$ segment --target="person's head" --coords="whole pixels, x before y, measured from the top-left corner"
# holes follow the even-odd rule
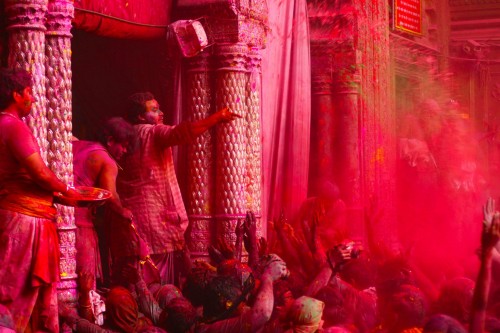
[[[141,92],[130,95],[128,99],[127,113],[127,117],[130,122],[134,124],[152,124],[154,125],[163,123],[163,112],[159,109],[159,105],[154,96],[149,92]]]
[[[424,326],[423,332],[426,333],[466,333],[467,331],[460,322],[453,318],[449,316],[442,314],[438,314],[429,318]]]
[[[375,268],[372,262],[368,258],[364,257],[358,257],[350,260],[343,264],[339,273],[340,277],[347,282],[359,290],[366,289],[375,286]]]
[[[187,277],[185,283],[183,287],[183,295],[191,301],[194,306],[201,306],[204,302],[209,284],[212,279],[215,278],[216,274],[215,267],[213,270],[206,265],[198,265],[197,267],[193,268]]]
[[[253,289],[255,285],[255,279],[253,275],[252,269],[246,264],[242,263],[238,260],[234,259],[228,259],[221,262],[217,267],[217,272],[219,276],[229,276],[234,278],[240,284],[242,291],[248,291]]]
[[[133,126],[122,118],[120,117],[114,117],[105,121],[99,134],[98,140],[108,151],[115,160],[120,160],[122,157],[132,145],[135,140],[135,132]]]
[[[377,269],[376,288],[379,298],[384,298],[389,295],[398,291],[400,286],[406,284],[415,284],[415,280],[412,266],[406,256],[400,255],[389,259],[382,263]]]
[[[322,328],[322,323],[323,310],[326,304],[317,299],[306,296],[301,296],[295,300],[290,309],[288,315],[288,317],[295,331],[299,331],[300,327],[307,327],[312,332]]]
[[[208,285],[207,290],[203,304],[204,317],[211,318],[219,317],[225,313],[231,311],[231,313],[226,313],[225,317],[231,316],[236,312],[237,302],[241,301],[242,293],[240,284],[237,280],[230,276],[218,276],[213,278]]]
[[[390,331],[398,332],[406,329],[415,328],[420,328],[423,326],[426,313],[426,301],[424,296],[418,287],[411,285],[401,285],[398,291],[391,296],[388,305],[385,309],[380,309],[382,318],[383,325]]]
[[[337,184],[336,183],[325,178],[321,178],[317,183],[317,188],[318,196],[324,200],[329,202],[333,202],[338,199],[340,198],[340,190]]]
[[[440,294],[437,302],[437,312],[448,315],[456,319],[463,324],[468,323],[470,318],[470,310],[472,306],[472,300],[475,284],[473,280],[463,277],[451,279],[445,282],[441,288]]]
[[[156,292],[155,297],[159,305],[162,309],[166,309],[168,304],[173,300],[176,298],[183,297],[183,296],[179,288],[172,284],[167,284],[162,286],[161,286],[159,290]]]
[[[134,298],[126,288],[122,287],[114,287],[109,292],[106,299],[106,320],[108,325],[114,329],[123,332],[134,332],[138,324],[138,306]]]
[[[35,99],[32,94],[32,77],[28,72],[22,69],[7,69],[5,68],[0,70],[0,110],[3,110],[12,105],[15,105],[17,112],[20,117],[26,116],[30,113],[32,105],[35,101]]]
[[[162,313],[160,319],[160,324],[162,328],[171,333],[181,333],[188,332],[198,319],[197,316],[196,310],[190,302],[186,298],[182,297],[178,297],[171,300],[168,304],[165,309]]]

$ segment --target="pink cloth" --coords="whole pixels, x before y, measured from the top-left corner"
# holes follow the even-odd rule
[[[47,253],[40,253],[40,250],[48,249],[57,253],[58,259],[57,234],[52,221],[29,216],[6,210],[0,209],[0,268],[0,304],[6,305],[15,321],[16,331],[24,331],[37,304],[39,308],[36,313],[47,316],[46,322],[39,325],[51,327],[54,332],[58,332],[57,305],[57,296],[54,282],[58,281],[59,271],[59,262],[49,262],[51,255]],[[57,247],[40,247],[40,241],[42,237],[49,238],[44,240]],[[36,266],[48,274],[42,277],[34,275]]]
[[[189,143],[193,137],[189,123],[182,123],[176,126],[140,124],[134,126],[137,132],[138,146],[133,153],[124,157],[123,164],[124,170],[120,172],[117,181],[117,188],[123,205],[131,209],[134,215],[134,223],[139,234],[149,247],[151,254],[159,254],[182,249],[184,245],[184,233],[187,227],[188,221],[187,215],[175,173],[171,147],[183,143]]]
[[[76,239],[76,272],[83,270],[88,271],[94,275],[95,279],[102,279],[102,272],[101,261],[98,243],[98,237],[94,225],[94,209],[75,207],[75,222],[77,226]],[[97,185],[96,181],[90,173],[87,165],[88,159],[90,154],[96,151],[103,151],[108,153],[106,149],[99,143],[80,140],[72,142],[73,148],[73,158],[74,184],[77,186],[89,186],[93,187]]]
[[[288,1],[268,1],[270,29],[268,33],[266,49],[263,50],[262,71],[262,100],[263,174],[264,194],[263,221],[267,221],[265,214],[271,219],[278,217],[282,208],[288,217],[294,216],[301,203],[307,196],[308,181],[311,103],[311,90],[303,88],[311,86],[308,20],[307,13],[307,0],[290,0]]]

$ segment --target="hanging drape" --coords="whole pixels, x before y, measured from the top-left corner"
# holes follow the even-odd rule
[[[293,217],[307,194],[309,158],[311,100],[311,81],[310,66],[309,33],[306,0],[276,0],[268,1],[270,30],[267,38],[268,42],[263,54],[262,71],[263,75],[262,116],[263,150],[263,177],[264,189],[263,208],[264,218],[271,219],[277,217],[282,209],[288,218]]]

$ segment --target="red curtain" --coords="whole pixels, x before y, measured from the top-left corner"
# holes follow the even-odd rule
[[[117,38],[132,38],[136,39],[157,38],[165,36],[166,27],[170,22],[170,17],[172,5],[172,0],[151,0],[147,1],[119,0],[108,0],[104,1],[88,0],[75,1],[75,13],[74,24],[75,28],[94,33],[103,36]]]

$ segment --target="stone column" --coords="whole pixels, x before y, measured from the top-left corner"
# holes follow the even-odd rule
[[[73,160],[71,139],[72,135],[72,83],[71,60],[71,23],[74,13],[73,1],[67,0],[49,0],[46,25],[47,26],[45,52],[47,111],[48,127],[47,131],[48,145],[47,159],[50,167],[59,178],[68,184],[73,184]],[[77,302],[76,284],[75,239],[76,227],[74,219],[74,208],[58,205],[58,213],[57,222],[60,242],[61,256],[60,268],[61,274],[61,281],[59,285],[59,300],[66,302]]]
[[[246,89],[246,103],[248,110],[246,115],[247,133],[246,158],[246,209],[250,211],[254,212],[257,222],[257,237],[261,237],[265,231],[262,225],[262,144],[261,127],[260,123],[261,115],[261,63],[262,59],[259,48],[251,48],[247,56],[247,63],[248,77]]]
[[[363,233],[362,219],[363,213],[363,202],[361,158],[361,136],[360,129],[361,121],[359,105],[359,98],[360,76],[357,71],[341,71],[335,73],[335,85],[334,92],[336,119],[337,123],[336,129],[337,133],[335,145],[336,165],[335,169],[339,186],[342,196],[346,203],[348,208],[348,214],[349,228],[351,235],[361,237]]]
[[[216,44],[215,55],[218,62],[215,77],[216,95],[215,106],[217,110],[227,106],[232,111],[244,117],[226,124],[219,124],[216,130],[216,136],[217,140],[215,162],[216,160],[216,201],[217,237],[225,239],[229,244],[234,244],[235,238],[234,230],[238,219],[245,217],[246,208],[246,150],[247,138],[246,119],[248,109],[245,104],[246,98],[247,77],[246,66],[246,55],[249,48],[244,44]]]
[[[48,0],[5,0],[5,11],[7,18],[8,42],[9,55],[8,56],[8,66],[11,68],[22,68],[30,72],[33,77],[33,96],[37,99],[32,108],[30,115],[26,117],[26,121],[38,142],[42,158],[46,161],[46,153],[48,144],[47,137],[46,101],[45,92],[45,16],[47,9]]]
[[[332,57],[333,47],[330,42],[322,40],[311,40],[311,70],[312,74],[311,101],[312,112],[311,117],[311,138],[309,172],[309,194],[314,195],[317,189],[310,187],[315,185],[320,178],[325,177],[331,179],[333,178],[334,162],[334,143],[336,132],[335,111],[333,97],[333,74]]]
[[[188,156],[189,164],[188,176],[189,182],[188,201],[187,206],[190,223],[190,228],[187,233],[187,239],[192,259],[204,259],[208,261],[208,248],[213,237],[213,225],[215,209],[215,184],[214,139],[212,131],[208,131],[196,138],[195,142],[189,148]],[[197,121],[208,117],[211,112],[211,103],[212,97],[210,77],[209,53],[206,51],[188,61],[187,76],[188,95],[187,102],[187,109],[192,121]]]
[[[188,72],[188,80],[190,87],[187,98],[187,103],[192,116],[196,114],[206,116],[208,111],[214,112],[226,106],[243,117],[230,123],[217,125],[214,132],[210,133],[192,147],[189,183],[191,192],[188,207],[191,222],[190,241],[193,257],[207,257],[207,245],[214,245],[219,238],[233,245],[235,239],[234,229],[238,219],[244,218],[248,209],[255,212],[257,220],[257,237],[263,235],[261,199],[262,171],[260,115],[261,111],[261,96],[260,49],[264,48],[267,29],[267,4],[265,0],[240,1],[224,0],[212,2],[208,4],[204,1],[178,0],[178,17],[185,19],[199,19],[206,30],[211,47],[206,49],[213,57],[214,67],[212,71],[190,61]],[[214,145],[215,153],[211,156],[211,149],[208,145]],[[211,188],[211,176],[215,182]],[[215,133],[215,137],[207,137]],[[210,223],[213,215],[214,223]]]

